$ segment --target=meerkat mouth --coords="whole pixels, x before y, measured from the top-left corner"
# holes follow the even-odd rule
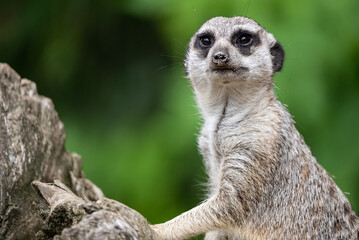
[[[245,73],[249,71],[250,70],[246,67],[232,67],[227,66],[223,67],[213,67],[209,69],[210,72],[215,75],[213,77],[221,79],[223,84],[228,84],[232,82],[237,79],[241,79],[245,74]]]
[[[214,67],[210,69],[212,72],[225,73],[231,72],[235,73],[239,73],[248,71],[248,68],[246,67]]]
[[[212,70],[210,71],[215,72],[223,73],[230,72],[237,72],[237,69],[232,67],[214,67],[210,69]]]

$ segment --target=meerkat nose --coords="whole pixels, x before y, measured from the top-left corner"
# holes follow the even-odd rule
[[[229,61],[229,57],[227,51],[223,50],[220,50],[213,53],[212,58],[212,62],[217,65],[220,66],[224,66]]]

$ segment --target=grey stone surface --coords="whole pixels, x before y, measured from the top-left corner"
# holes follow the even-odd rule
[[[104,197],[95,202],[93,201],[85,201],[74,194],[63,184],[59,181],[55,180],[53,184],[43,183],[35,180],[33,184],[39,195],[38,201],[39,210],[42,214],[44,220],[43,229],[36,234],[37,240],[47,240],[51,239],[60,240],[82,240],[99,239],[104,240],[108,239],[131,240],[158,240],[157,236],[143,216],[134,210],[118,202]]]
[[[6,64],[0,64],[0,224],[0,239],[63,239],[153,239],[153,233],[146,221],[140,214],[117,202],[104,198],[102,191],[87,179],[82,171],[82,160],[79,155],[68,153],[64,146],[66,136],[64,126],[60,120],[52,102],[49,98],[38,95],[35,83],[21,77]],[[50,182],[53,184],[45,184],[40,182]],[[100,198],[100,202],[96,203]]]

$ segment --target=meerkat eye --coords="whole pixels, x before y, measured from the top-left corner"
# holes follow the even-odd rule
[[[239,35],[237,39],[236,43],[241,45],[244,46],[249,46],[251,43],[252,45],[253,39],[252,35],[251,35],[247,33],[243,33]]]
[[[201,46],[206,48],[210,46],[212,44],[212,40],[211,38],[207,36],[202,36],[204,37],[200,37],[200,44]]]

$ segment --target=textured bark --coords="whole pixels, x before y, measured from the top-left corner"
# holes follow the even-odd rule
[[[55,180],[54,184],[46,184],[35,180],[33,184],[38,191],[40,197],[37,205],[45,221],[41,231],[36,234],[37,240],[46,240],[50,239],[63,240],[78,239],[78,240],[101,239],[119,239],[128,240],[143,239],[154,240],[158,239],[144,217],[137,212],[118,202],[103,197],[99,200],[95,202],[91,201],[87,202],[77,196],[61,182]]]
[[[35,83],[21,77],[6,64],[0,64],[0,224],[0,239],[77,239],[156,239],[154,234],[144,218],[133,210],[115,201],[104,198],[102,191],[87,179],[82,171],[82,160],[79,155],[68,153],[64,146],[66,136],[64,126],[54,108],[52,101],[45,97],[38,95]],[[56,180],[53,184],[45,184],[40,182],[52,182]]]

